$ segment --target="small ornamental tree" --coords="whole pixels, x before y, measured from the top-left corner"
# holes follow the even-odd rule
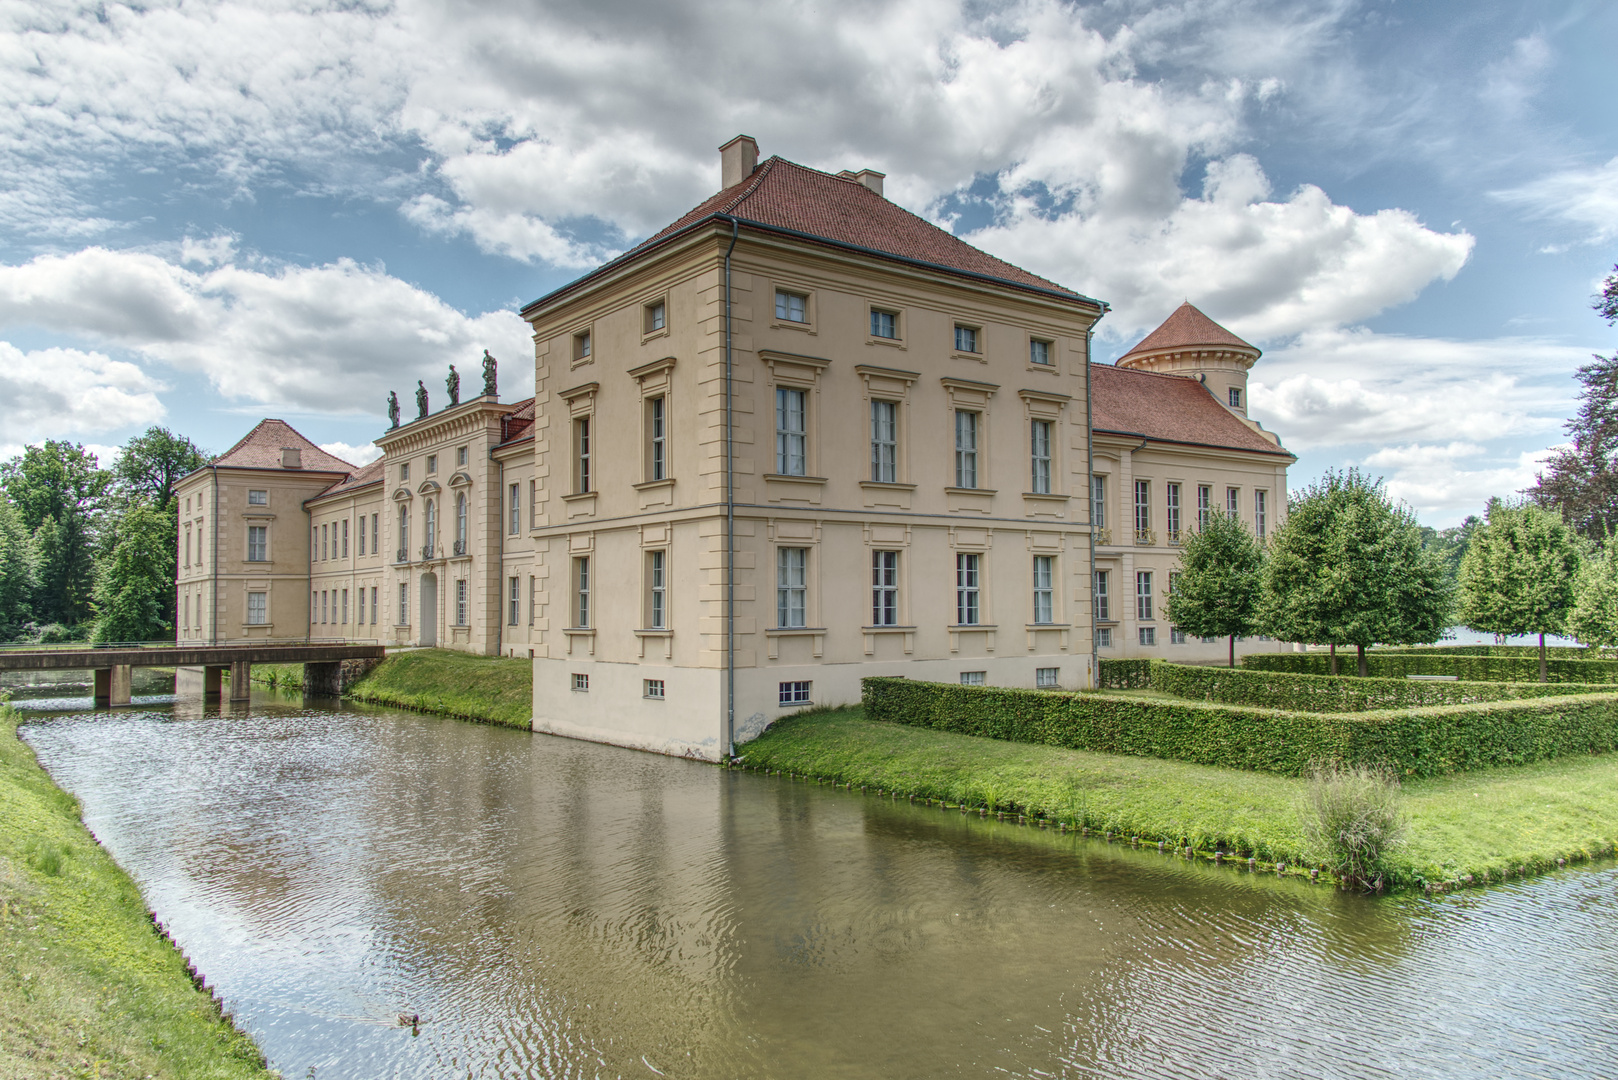
[[[1460,567],[1461,622],[1479,632],[1512,635],[1539,634],[1540,682],[1548,681],[1544,635],[1563,631],[1575,601],[1575,582],[1581,562],[1575,537],[1559,515],[1532,505],[1513,507],[1497,500],[1489,506],[1486,525],[1475,533]]]
[[[1587,646],[1611,647],[1618,646],[1618,545],[1609,543],[1600,555],[1583,563],[1575,581],[1575,603],[1567,618],[1567,632]]]
[[[1235,667],[1234,646],[1236,637],[1250,632],[1254,627],[1263,561],[1263,550],[1245,524],[1234,516],[1216,511],[1210,514],[1207,524],[1199,531],[1188,534],[1180,555],[1180,570],[1170,578],[1172,585],[1165,607],[1168,619],[1177,629],[1199,637],[1229,637],[1229,665]]]

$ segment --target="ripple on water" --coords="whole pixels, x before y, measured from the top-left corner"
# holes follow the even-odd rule
[[[82,800],[88,824],[140,882],[155,910],[284,1074],[330,1077],[867,1076],[1347,1077],[1492,1075],[1603,1076],[1618,999],[1618,871],[1586,868],[1462,896],[1375,902],[1100,842],[629,751],[382,710],[302,708],[266,695],[248,711],[178,705],[48,717],[23,729],[48,769]]]

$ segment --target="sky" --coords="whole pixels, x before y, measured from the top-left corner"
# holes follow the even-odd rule
[[[500,359],[503,398],[531,392],[533,348],[516,309],[652,233],[719,188],[718,145],[745,131],[771,153],[817,168],[884,170],[888,197],[994,254],[1112,305],[1095,339],[1098,361],[1118,357],[1186,299],[1265,351],[1251,377],[1251,412],[1297,454],[1295,490],[1330,467],[1361,466],[1440,529],[1527,486],[1575,407],[1575,368],[1618,342],[1589,304],[1618,257],[1618,111],[1609,106],[1618,6],[1608,2],[1462,3],[1193,0],[1183,3],[645,0],[483,0],[475,5],[409,0],[145,0],[137,5],[5,0],[0,22],[0,460],[46,438],[80,441],[103,455],[154,423],[222,452],[264,416],[277,416],[356,465],[374,457],[390,388],[407,401],[418,377],[440,396],[448,363],[475,381],[484,348]]]

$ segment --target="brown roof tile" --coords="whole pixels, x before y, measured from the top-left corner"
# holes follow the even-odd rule
[[[531,436],[534,421],[535,399],[531,397],[516,404],[516,408],[502,419],[502,437],[500,445],[505,445]]]
[[[352,490],[382,481],[385,467],[384,457],[378,458],[322,492],[314,498],[325,498],[333,495],[342,494]]]
[[[1291,456],[1289,452],[1254,431],[1218,401],[1196,379],[1096,364],[1091,364],[1094,430],[1165,441]]]
[[[1204,346],[1250,350],[1257,354],[1260,350],[1228,331],[1188,302],[1184,302],[1157,328],[1120,358],[1119,363],[1132,356],[1160,350]]]
[[[283,421],[276,419],[264,419],[242,439],[213,462],[216,467],[258,469],[282,469],[282,448],[298,448],[301,452],[301,472],[333,472],[347,475],[355,471],[355,466],[324,451]]]

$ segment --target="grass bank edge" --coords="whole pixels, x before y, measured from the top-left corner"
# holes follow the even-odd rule
[[[922,799],[982,813],[1010,812],[1050,826],[1083,829],[1174,849],[1190,847],[1198,858],[1254,858],[1267,873],[1285,862],[1288,874],[1306,876],[1319,862],[1304,841],[1299,805],[1306,781],[1291,777],[1188,763],[999,740],[864,719],[860,707],[809,710],[783,718],[740,751],[740,766]],[[1385,865],[1392,889],[1443,891],[1526,876],[1618,853],[1618,757],[1572,758],[1406,783],[1404,802],[1410,821],[1410,839]]]
[[[344,691],[343,696],[352,700],[527,730],[532,722],[532,661],[525,658],[489,657],[439,649],[422,649],[392,653]],[[252,681],[265,685],[296,689],[304,685],[303,666],[299,664],[254,665]]]
[[[239,1029],[150,914],[136,885],[84,827],[76,799],[56,786],[17,731],[22,714],[0,702],[0,940],[6,947],[0,978],[0,1073],[26,1068],[24,1074],[233,1078],[276,1078],[252,1039]]]

